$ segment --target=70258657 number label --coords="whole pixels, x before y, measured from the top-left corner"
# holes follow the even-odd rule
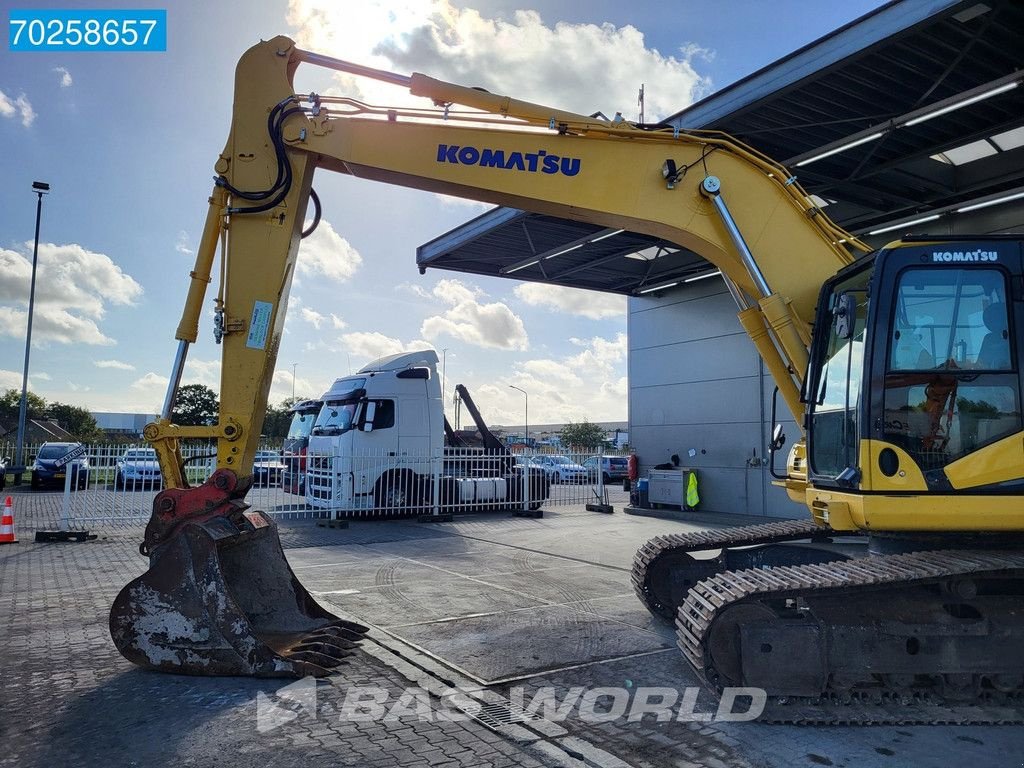
[[[144,9],[132,10],[40,9],[14,9],[9,12],[9,50],[14,51],[166,51],[167,39],[167,10]]]

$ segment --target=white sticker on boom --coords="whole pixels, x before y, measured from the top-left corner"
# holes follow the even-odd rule
[[[247,340],[246,347],[257,349],[265,349],[273,307],[273,303],[256,301],[254,305]]]

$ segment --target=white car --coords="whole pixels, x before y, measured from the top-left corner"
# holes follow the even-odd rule
[[[531,465],[543,469],[551,483],[584,483],[588,481],[589,477],[587,469],[583,466],[562,455],[540,455],[533,458]]]
[[[267,450],[261,450],[256,453],[253,466],[254,485],[259,486],[277,486],[281,484],[281,480],[286,467],[279,452]]]
[[[128,448],[117,461],[115,480],[115,487],[132,490],[139,489],[158,489],[162,479],[155,449],[151,448]]]

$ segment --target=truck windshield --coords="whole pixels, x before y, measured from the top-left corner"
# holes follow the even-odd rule
[[[357,404],[356,400],[345,403],[326,403],[322,408],[312,429],[312,435],[339,435],[351,429]]]
[[[317,412],[296,412],[293,416],[287,436],[288,439],[297,439],[309,437],[317,417]]]

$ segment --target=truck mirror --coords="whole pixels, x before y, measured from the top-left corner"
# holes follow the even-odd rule
[[[772,451],[774,452],[780,450],[786,442],[786,436],[783,430],[783,426],[781,423],[777,423],[774,428],[772,438],[770,445]]]
[[[853,334],[856,318],[857,306],[856,297],[850,293],[843,293],[838,296],[836,305],[833,311],[835,334],[840,339],[850,339]]]
[[[362,430],[365,432],[371,432],[373,429],[373,424],[376,408],[376,402],[370,401],[366,403],[364,411]]]

